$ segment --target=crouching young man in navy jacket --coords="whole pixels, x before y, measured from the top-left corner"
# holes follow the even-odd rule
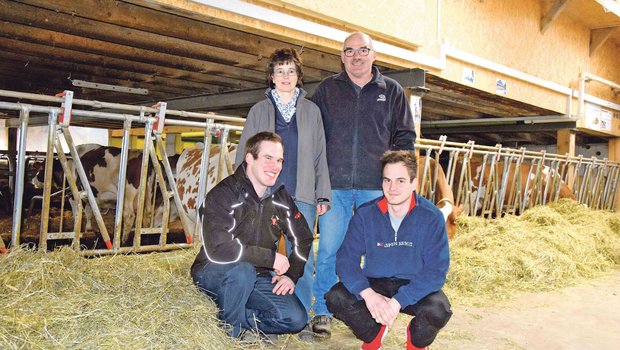
[[[444,218],[439,210],[429,201],[415,194],[417,163],[415,154],[408,151],[387,151],[381,159],[383,177],[382,188],[384,196],[369,202],[359,208],[351,220],[344,241],[337,254],[336,269],[340,280],[326,295],[328,309],[339,319],[349,326],[357,338],[363,341],[362,349],[380,349],[384,337],[400,312],[415,316],[405,329],[407,349],[418,349],[426,347],[433,342],[439,330],[446,325],[452,314],[449,301],[442,291],[449,265],[449,250]],[[360,265],[363,256],[365,264]]]
[[[245,160],[232,175],[223,180],[207,194],[204,205],[200,209],[202,224],[203,245],[191,269],[192,278],[201,290],[207,293],[216,303],[220,310],[218,318],[229,325],[228,331],[231,336],[252,339],[252,335],[272,335],[299,332],[308,322],[305,308],[294,292],[295,284],[303,272],[313,237],[304,218],[283,186],[272,188],[282,168],[283,156],[282,140],[278,135],[270,132],[261,132],[251,137],[246,143]],[[288,257],[277,252],[277,242],[282,232],[291,244],[291,253]]]

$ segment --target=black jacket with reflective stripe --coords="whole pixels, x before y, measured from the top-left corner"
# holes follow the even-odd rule
[[[208,264],[219,263],[225,264],[240,261],[246,261],[256,267],[258,273],[267,273],[273,268],[279,235],[284,234],[291,243],[291,253],[289,257],[290,269],[285,273],[294,283],[302,275],[307,257],[314,237],[304,217],[299,211],[291,197],[282,185],[260,200],[257,195],[250,181],[245,174],[246,163],[244,162],[232,175],[223,180],[207,194],[204,204],[200,209],[202,228],[203,246],[197,256],[191,269],[192,277]]]

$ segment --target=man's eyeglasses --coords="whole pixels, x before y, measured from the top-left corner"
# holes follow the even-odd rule
[[[274,75],[278,77],[282,77],[286,75],[289,76],[296,76],[297,74],[297,73],[296,69],[292,68],[287,70],[281,69],[277,69],[274,71]]]
[[[354,56],[356,52],[361,56],[368,56],[370,52],[373,50],[367,47],[361,47],[357,49],[350,48],[346,48],[342,51],[346,57],[352,57]]]

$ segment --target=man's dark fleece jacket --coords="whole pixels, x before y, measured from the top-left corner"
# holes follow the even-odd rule
[[[403,89],[395,80],[384,76],[373,66],[373,79],[360,90],[350,79],[346,71],[323,80],[311,98],[321,109],[326,139],[327,159],[332,189],[349,189],[372,190],[381,189],[381,170],[380,157],[386,150],[414,150],[415,134],[412,114]]]
[[[223,264],[243,261],[251,263],[259,273],[269,273],[273,266],[279,237],[283,232],[291,243],[292,251],[288,258],[290,266],[285,275],[295,283],[303,273],[305,264],[313,240],[313,236],[304,217],[299,211],[290,195],[281,185],[273,191],[268,190],[263,197],[259,198],[245,172],[247,164],[243,162],[232,175],[223,180],[207,194],[204,205],[200,209],[202,224],[203,245],[192,266],[191,273],[193,278],[204,267],[209,264]]]

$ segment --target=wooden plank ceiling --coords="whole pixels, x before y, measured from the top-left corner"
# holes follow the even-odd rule
[[[109,0],[76,1],[56,0],[28,0],[18,1],[0,0],[0,89],[51,95],[67,89],[74,91],[77,98],[120,103],[150,105],[155,102],[198,96],[229,96],[265,87],[265,70],[267,58],[274,49],[293,44],[187,17],[168,8],[156,9],[145,6],[146,2]],[[502,118],[549,115],[557,113],[450,82],[432,75],[427,75],[426,86],[431,91],[423,96],[423,121],[454,119]],[[503,140],[511,140],[545,144],[555,144],[555,131],[523,132],[503,131],[479,133],[454,130],[449,135],[449,139],[464,142],[471,138],[482,144],[494,144]],[[303,47],[305,83],[314,83],[341,70],[339,55]],[[72,86],[72,80],[76,80],[148,89],[149,95],[139,95]],[[229,98],[230,104],[219,104],[215,109],[204,106],[194,110],[240,116],[245,116],[250,106],[257,101],[248,99],[244,104]],[[119,128],[121,124],[113,123],[90,125],[86,122],[84,126]],[[0,118],[16,117],[9,113],[0,113]]]

